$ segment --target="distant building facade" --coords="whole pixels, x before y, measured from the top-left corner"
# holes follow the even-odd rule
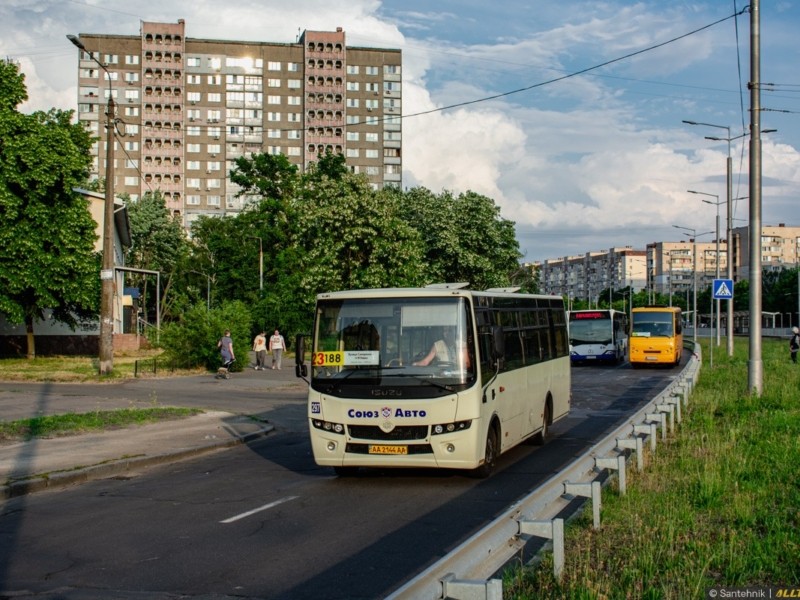
[[[634,292],[645,288],[647,279],[646,272],[646,253],[642,250],[635,250],[630,247],[611,248],[607,251],[589,252],[583,255],[567,256],[556,259],[550,259],[533,264],[534,268],[539,270],[540,289],[543,293],[552,294],[589,302],[596,302],[601,292],[626,288],[630,285]]]
[[[198,216],[240,212],[248,201],[228,176],[236,158],[257,153],[283,154],[302,171],[327,150],[344,155],[352,172],[366,174],[373,187],[401,186],[402,158],[402,63],[400,50],[346,46],[345,31],[305,31],[295,43],[229,41],[186,38],[183,18],[176,23],[143,22],[138,36],[80,33],[79,40],[89,53],[81,51],[78,68],[78,118],[100,139],[93,149],[93,176],[105,177],[105,113],[109,93],[115,101],[117,119],[114,173],[114,192],[137,198],[149,191],[161,190],[171,213],[182,218],[186,227]],[[102,70],[92,56],[106,67]]]

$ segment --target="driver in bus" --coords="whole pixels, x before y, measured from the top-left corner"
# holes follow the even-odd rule
[[[458,354],[459,348],[454,339],[453,328],[447,327],[442,329],[442,337],[433,343],[429,351],[425,356],[411,363],[416,366],[429,366],[434,360],[438,363],[446,363],[454,365],[458,362]],[[460,348],[461,354],[464,358],[464,366],[469,368],[469,358],[465,347]]]

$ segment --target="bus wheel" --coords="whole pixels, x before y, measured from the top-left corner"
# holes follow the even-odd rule
[[[359,471],[359,467],[333,467],[335,472],[338,477],[352,477],[357,475]]]
[[[549,425],[551,418],[551,410],[549,400],[545,405],[544,410],[542,428],[538,433],[531,437],[531,445],[543,445],[547,441],[549,432]]]
[[[497,456],[498,452],[497,447],[497,432],[494,427],[490,427],[487,436],[484,461],[483,464],[472,471],[473,476],[477,478],[486,478],[490,476],[496,465]]]

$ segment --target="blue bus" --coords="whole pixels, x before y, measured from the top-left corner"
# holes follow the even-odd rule
[[[603,362],[611,364],[616,364],[624,361],[627,353],[628,341],[628,331],[627,315],[623,312],[612,309],[569,311],[568,316],[570,355],[572,364],[581,364],[591,362]]]

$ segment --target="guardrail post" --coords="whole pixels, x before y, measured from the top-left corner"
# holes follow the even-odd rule
[[[564,494],[573,496],[588,497],[592,499],[593,517],[593,529],[600,529],[601,490],[601,486],[599,481],[594,481],[589,483],[576,483],[564,482]]]
[[[643,438],[638,435],[634,437],[622,439],[618,438],[616,440],[616,449],[628,449],[632,450],[636,453],[637,465],[637,470],[641,472],[644,468],[643,445]]]
[[[544,521],[534,521],[522,520],[518,521],[519,535],[529,535],[552,540],[553,554],[553,565],[554,577],[560,581],[563,571],[565,558],[564,545],[564,520],[560,518]]]
[[[502,580],[498,579],[492,579],[484,581],[480,580],[456,580],[454,573],[449,573],[441,580],[442,588],[442,593],[441,598],[445,598],[455,600],[502,600]]]
[[[622,496],[626,494],[626,462],[624,454],[616,457],[602,458],[595,458],[595,465],[597,469],[607,469],[613,471],[617,471],[618,475],[618,482],[619,492]]]
[[[669,426],[669,432],[673,433],[675,428],[674,413],[674,406],[666,402],[664,403],[655,404],[655,408],[667,417]]]
[[[642,434],[648,437],[650,441],[651,451],[653,454],[656,452],[657,434],[657,427],[656,423],[646,423],[639,425],[633,425],[634,434]]]
[[[679,397],[674,395],[669,397],[666,401],[666,403],[672,405],[674,408],[676,421],[680,424],[682,422],[681,405],[681,401]]]
[[[666,415],[660,413],[646,413],[644,418],[648,421],[652,421],[661,426],[661,438],[666,440]]]

